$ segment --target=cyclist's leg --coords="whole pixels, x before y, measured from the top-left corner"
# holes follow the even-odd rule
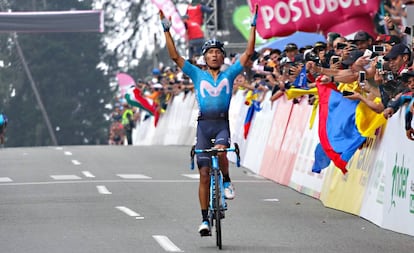
[[[227,153],[220,153],[219,156],[219,165],[223,176],[224,190],[224,194],[227,199],[232,199],[236,196],[235,195],[234,187],[231,181],[229,173],[229,162],[227,157]],[[230,147],[231,142],[230,135],[229,125],[228,121],[224,121],[219,125],[221,126],[219,131],[216,136],[216,140],[215,145],[216,148],[226,148]]]
[[[211,163],[211,159],[208,154],[201,153],[203,154],[197,154],[197,165],[199,169],[200,178],[199,183],[199,199],[202,216],[202,223],[199,228],[200,235],[209,235],[210,230],[208,222],[208,211],[210,187],[210,175],[209,175]],[[196,142],[195,149],[205,149],[211,147],[211,139],[208,133],[205,122],[199,122],[197,129]],[[206,221],[208,225],[204,225]]]

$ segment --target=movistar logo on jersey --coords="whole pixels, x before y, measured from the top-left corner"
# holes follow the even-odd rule
[[[230,87],[229,83],[227,79],[222,79],[224,80],[221,80],[217,87],[215,87],[210,83],[204,80],[203,79],[200,83],[200,93],[202,97],[206,97],[206,92],[210,95],[208,96],[217,97],[221,94],[221,93],[224,88],[226,89],[226,94],[230,94]]]

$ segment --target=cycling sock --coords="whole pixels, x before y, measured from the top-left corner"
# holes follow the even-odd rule
[[[228,173],[227,175],[223,175],[223,182],[231,182],[229,175]]]
[[[201,210],[202,216],[202,221],[208,221],[208,210]]]

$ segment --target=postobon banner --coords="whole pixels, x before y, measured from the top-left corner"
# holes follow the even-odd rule
[[[276,36],[287,36],[297,31],[310,32],[317,32],[321,31],[325,33],[333,31],[346,35],[350,34],[359,29],[361,29],[373,34],[373,27],[372,16],[378,11],[380,0],[285,0],[275,1],[273,0],[250,0],[251,7],[258,3],[259,9],[259,13],[257,23],[257,29],[260,35],[264,38],[270,38]]]

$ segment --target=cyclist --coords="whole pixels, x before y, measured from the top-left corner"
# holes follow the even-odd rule
[[[3,147],[4,145],[4,141],[6,128],[7,126],[8,120],[5,114],[4,113],[0,113],[0,147]]]
[[[228,116],[228,112],[232,95],[233,82],[236,77],[249,62],[249,60],[254,53],[256,27],[257,13],[257,4],[252,20],[250,34],[247,46],[244,52],[236,62],[225,70],[221,72],[221,68],[224,63],[225,51],[223,43],[215,39],[207,40],[202,47],[202,52],[207,66],[207,70],[202,70],[183,58],[177,51],[173,40],[169,30],[171,26],[171,21],[164,17],[163,13],[159,12],[166,40],[166,44],[170,57],[182,70],[187,75],[192,79],[199,108],[199,112],[196,137],[196,149],[205,149],[211,147],[211,140],[216,139],[214,144],[216,148],[226,148],[230,146],[230,134]],[[210,226],[208,218],[209,189],[210,179],[209,173],[211,164],[211,160],[209,156],[205,154],[197,154],[197,165],[199,169],[200,178],[199,185],[199,198],[202,216],[202,223],[199,227],[199,232],[201,236],[205,236],[210,235]],[[227,199],[233,199],[235,196],[234,188],[231,182],[228,169],[228,161],[225,152],[219,155],[219,165],[223,175],[224,194]]]

